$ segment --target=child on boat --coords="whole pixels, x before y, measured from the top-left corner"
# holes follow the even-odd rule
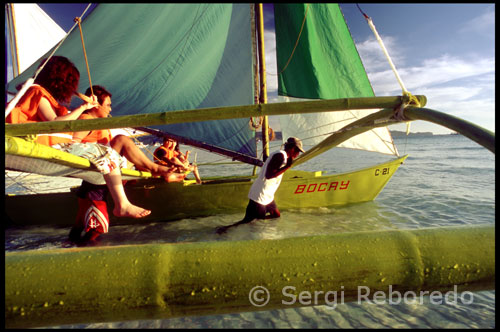
[[[171,138],[165,137],[161,146],[154,151],[154,156],[156,164],[166,165],[164,166],[174,167],[177,171],[182,172],[192,171],[198,184],[202,183],[201,177],[200,177],[197,165],[192,163],[189,163],[188,158],[190,151],[186,151],[184,155],[180,150],[179,143],[175,140]]]

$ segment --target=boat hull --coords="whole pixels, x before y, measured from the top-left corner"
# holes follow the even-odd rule
[[[191,181],[180,183],[167,183],[161,179],[147,179],[128,182],[125,187],[129,200],[139,206],[152,210],[152,214],[141,221],[167,221],[188,218],[241,212],[242,216],[248,203],[247,195],[252,183],[252,177],[226,178],[209,179],[200,186]],[[321,175],[321,172],[312,172],[289,170],[285,175],[275,196],[275,200],[280,210],[303,208],[314,208],[334,206],[370,201],[375,199],[407,156],[354,172],[332,175]],[[15,225],[73,225],[77,210],[77,198],[73,192],[36,195],[6,195],[5,210],[9,221]],[[134,223],[138,219],[128,218],[115,218],[112,213],[113,204],[110,200],[108,206],[111,225]]]

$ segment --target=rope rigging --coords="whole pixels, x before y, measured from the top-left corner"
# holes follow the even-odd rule
[[[81,24],[81,17],[76,17],[74,20],[78,25],[80,33],[82,43],[82,47],[88,75],[89,79],[89,84],[91,92],[91,95],[93,95],[93,90],[92,85],[90,72],[88,62],[85,45],[83,35]]]
[[[355,4],[363,16],[366,20],[370,28],[374,34],[393,72],[394,73],[399,84],[402,89],[402,94],[405,100],[403,102],[400,107],[396,110],[395,115],[396,120],[403,121],[405,120],[403,113],[405,107],[411,104],[420,107],[420,103],[417,98],[410,93],[406,88],[385,46],[375,27],[371,18],[364,12],[360,8],[359,4]],[[410,122],[407,122],[407,128],[406,133],[409,134],[410,128]]]

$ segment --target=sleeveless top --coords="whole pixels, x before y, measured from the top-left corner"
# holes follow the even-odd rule
[[[32,85],[20,99],[16,106],[12,110],[10,114],[6,118],[5,122],[14,124],[21,123],[30,123],[47,121],[38,111],[38,107],[42,98],[47,99],[58,116],[66,115],[68,112],[67,108],[59,104],[46,89],[39,85]],[[53,134],[44,134],[38,135],[36,142],[45,145],[51,145],[71,142],[72,138],[72,134],[68,133],[57,133]]]
[[[265,162],[259,175],[252,185],[248,194],[248,198],[258,203],[263,205],[267,205],[271,203],[274,199],[274,195],[280,184],[284,173],[274,178],[270,179],[266,179],[265,175],[270,161],[275,155],[280,153],[284,156],[284,160],[280,167],[280,168],[286,165],[287,160],[287,156],[286,152],[281,150],[272,153]]]

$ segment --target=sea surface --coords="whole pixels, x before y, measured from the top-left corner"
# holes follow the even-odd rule
[[[111,226],[109,234],[101,236],[100,245],[248,240],[253,239],[278,239],[302,236],[373,230],[418,228],[494,224],[495,220],[495,155],[476,143],[460,135],[442,135],[423,137],[406,137],[394,139],[401,155],[408,154],[408,158],[375,201],[336,208],[282,210],[281,219],[256,222],[231,229],[227,234],[220,236],[213,233],[217,226],[230,224],[241,219],[245,212],[201,218],[126,226]],[[172,319],[67,325],[55,328],[422,328],[495,328],[495,291],[473,292],[473,303],[456,302],[435,304],[426,297],[409,304],[376,304],[365,302],[340,303],[334,310],[326,306],[318,306],[267,311]],[[72,246],[67,241],[68,229],[48,226],[9,228],[5,229],[5,251],[14,251],[50,249]],[[350,152],[334,149],[298,167],[305,170],[322,170],[333,173],[367,165],[386,159],[367,153]],[[79,185],[79,180],[57,180],[41,176],[10,173],[6,178],[6,192],[46,192],[70,185]],[[212,175],[249,174],[251,168],[228,164],[218,165],[206,164],[215,161],[222,161],[222,157],[209,157],[204,151],[196,151],[201,177]],[[349,156],[349,162],[341,161]]]

